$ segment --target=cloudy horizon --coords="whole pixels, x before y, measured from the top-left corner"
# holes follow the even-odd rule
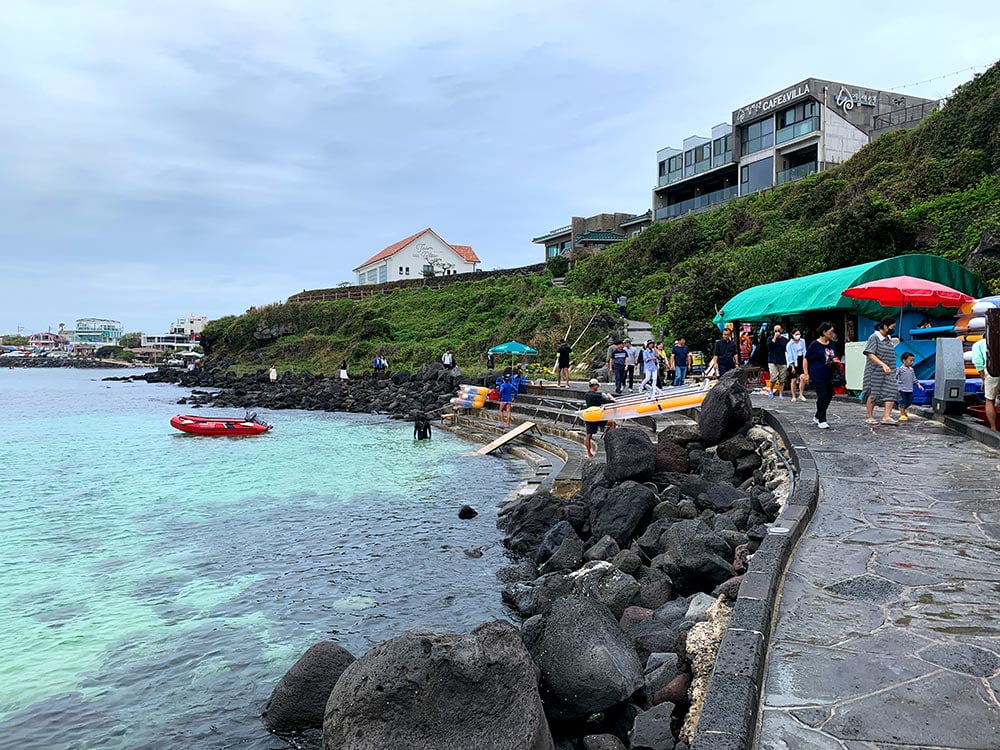
[[[946,7],[925,2],[888,7],[847,1],[824,24],[791,3],[755,3],[742,13],[717,0],[674,11],[649,0],[613,8],[609,3],[438,0],[428,4],[383,3],[369,8],[317,2],[188,0],[162,5],[64,0],[43,5],[16,0],[0,8],[0,42],[5,50],[0,88],[8,109],[0,123],[0,242],[3,252],[0,334],[44,330],[87,316],[119,319],[128,331],[163,332],[173,320],[192,314],[215,318],[351,279],[351,269],[384,247],[429,225],[451,244],[472,244],[487,269],[539,262],[543,251],[530,240],[580,214],[647,211],[656,177],[656,151],[727,120],[732,109],[811,76],[938,99],[994,62],[1000,46],[1000,7],[960,1]]]

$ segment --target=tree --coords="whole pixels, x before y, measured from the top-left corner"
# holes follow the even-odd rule
[[[26,346],[28,343],[28,337],[14,334],[4,334],[0,336],[0,344],[11,346]]]
[[[141,346],[142,333],[138,332],[130,332],[122,335],[119,341],[119,345],[124,348],[133,348]]]
[[[455,268],[455,264],[446,261],[431,248],[428,248],[421,251],[419,255],[424,261],[425,265],[430,268],[424,270],[424,276],[434,276],[438,270],[446,274]]]

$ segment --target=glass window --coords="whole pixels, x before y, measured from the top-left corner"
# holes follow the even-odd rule
[[[378,270],[378,277],[379,283],[386,283],[388,274],[388,269],[387,265],[382,265]]]
[[[403,271],[404,269],[401,265],[399,268],[399,275],[403,275]]]
[[[423,265],[422,271],[426,273],[434,271],[433,270],[433,266],[429,264],[424,264],[426,265]]]
[[[743,127],[741,133],[741,153],[745,155],[751,153],[773,146],[774,142],[774,119],[770,117]]]
[[[405,267],[405,275],[410,275],[410,269],[409,267]]]
[[[747,195],[772,186],[773,182],[773,172],[774,166],[772,156],[741,167],[741,184],[740,195]]]
[[[682,163],[683,161],[682,156],[678,155],[669,159],[668,166],[670,172],[674,172],[682,169],[683,164]]]
[[[684,153],[684,160],[685,166],[692,166],[694,162],[694,151],[692,150]]]
[[[707,143],[702,146],[699,146],[696,150],[696,161],[702,161],[709,160],[711,156],[711,144]]]

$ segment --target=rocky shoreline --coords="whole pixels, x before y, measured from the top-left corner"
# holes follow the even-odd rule
[[[687,750],[691,745],[708,682],[746,566],[787,499],[788,477],[785,465],[774,449],[772,433],[752,423],[749,396],[741,382],[733,376],[722,380],[706,399],[699,422],[674,424],[652,439],[641,429],[624,426],[605,435],[606,463],[588,465],[580,491],[566,500],[543,492],[519,499],[501,509],[502,540],[516,562],[498,574],[504,582],[503,598],[522,626],[500,621],[483,624],[467,634],[407,634],[380,644],[358,659],[331,641],[314,645],[282,679],[262,712],[266,725],[279,734],[322,731],[325,750],[438,748],[600,750]],[[304,403],[331,404],[335,388],[311,383]],[[270,403],[285,403],[289,398],[276,389]],[[372,385],[374,395],[390,389]]]
[[[122,369],[130,367],[130,365],[87,358],[67,357],[50,358],[46,357],[5,357],[1,361],[3,367],[14,368],[64,368],[87,369]]]
[[[192,372],[177,368],[161,368],[152,372],[132,376],[109,378],[105,380],[144,380],[151,383],[172,383],[192,390],[191,395],[178,400],[178,404],[198,408],[205,406],[220,407],[321,410],[360,413],[386,414],[399,418],[412,418],[419,412],[433,411],[445,407],[453,395],[458,381],[439,365],[429,365],[412,374],[404,371],[379,374],[351,375],[349,380],[306,373],[285,372],[272,384],[266,371],[245,375],[200,368]]]

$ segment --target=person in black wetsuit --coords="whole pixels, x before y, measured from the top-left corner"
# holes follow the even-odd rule
[[[611,396],[599,391],[600,382],[596,379],[589,380],[589,390],[584,396],[585,403],[587,407],[602,406],[606,403],[611,403],[617,401]],[[594,454],[592,448],[592,436],[598,432],[601,428],[612,429],[616,428],[616,423],[612,420],[604,421],[586,422],[586,428],[585,445],[588,458],[593,458]]]
[[[425,414],[419,414],[414,423],[414,439],[421,440],[430,439],[432,434],[431,423]]]

